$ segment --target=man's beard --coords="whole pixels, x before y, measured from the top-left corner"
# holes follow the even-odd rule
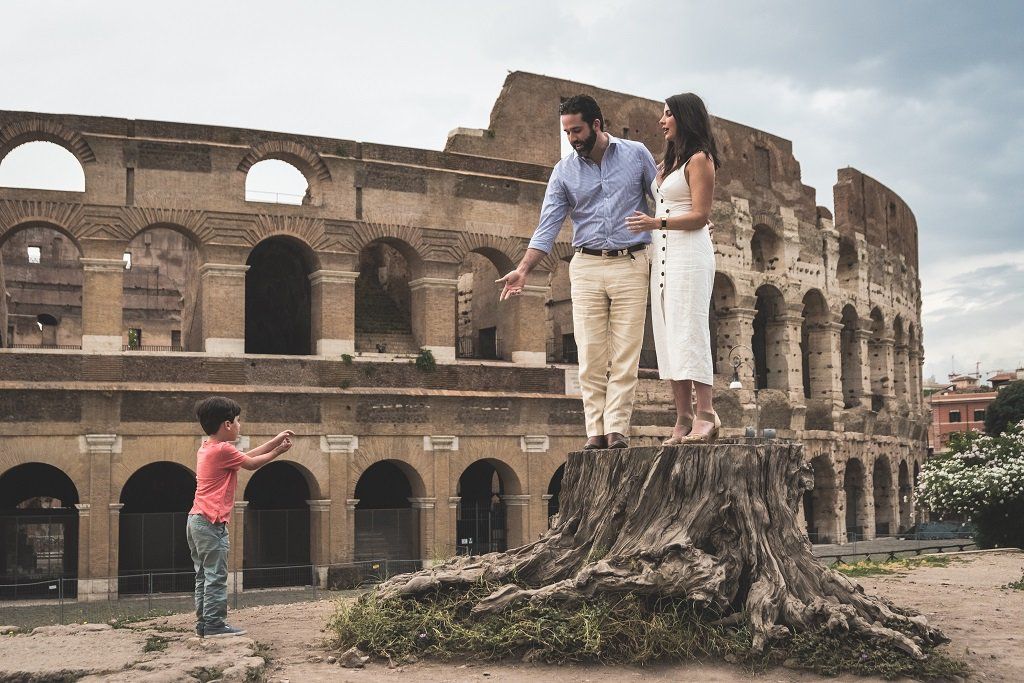
[[[590,152],[593,150],[597,140],[596,130],[592,129],[590,135],[584,140],[573,144],[574,148],[580,156],[589,157]]]

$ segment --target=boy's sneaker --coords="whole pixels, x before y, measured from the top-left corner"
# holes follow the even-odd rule
[[[196,634],[201,638],[205,636],[205,625],[202,623],[197,623],[195,627]]]
[[[204,637],[229,636],[234,636],[246,634],[246,630],[239,628],[233,627],[226,623],[216,626],[205,625],[204,630]]]

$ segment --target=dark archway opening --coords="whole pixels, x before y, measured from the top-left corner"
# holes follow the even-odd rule
[[[194,585],[193,566],[186,538],[187,517],[193,502],[196,486],[195,476],[187,468],[172,462],[157,462],[142,467],[131,476],[123,487],[120,499],[122,505],[119,522],[118,571],[119,593],[178,592],[191,590]]]
[[[261,468],[254,473],[245,490],[245,498],[248,502],[245,513],[244,553],[243,562],[245,588],[299,585],[311,585],[314,579],[310,562],[310,516],[308,502],[311,493],[305,477],[295,465],[284,461],[275,461]]]
[[[460,554],[477,555],[492,552],[504,552],[507,548],[507,532],[505,506],[501,498],[505,492],[502,477],[493,464],[486,460],[480,460],[468,466],[459,479],[458,494],[461,498],[457,523],[456,553]]]
[[[890,466],[888,458],[881,455],[874,464],[872,478],[876,534],[876,538],[893,534],[893,484]]]
[[[409,478],[397,464],[387,461],[381,461],[370,466],[357,481],[354,495],[359,501],[355,510],[355,528],[354,553],[356,561],[383,560],[420,560],[419,518],[418,511],[413,508],[410,499],[414,494]]]
[[[547,514],[549,528],[550,526],[552,517],[558,513],[560,509],[560,496],[565,467],[564,463],[556,470],[551,479],[547,491],[548,499]]]
[[[78,567],[78,512],[75,506],[79,501],[77,489],[65,473],[53,466],[41,463],[27,463],[10,469],[0,477],[0,538],[2,545],[0,556],[0,599],[72,597],[77,594],[77,581],[61,581],[76,578]]]
[[[844,475],[844,488],[846,500],[845,518],[848,542],[863,540],[865,535],[864,512],[863,508],[864,502],[864,482],[865,470],[859,460],[851,459],[847,464]]]
[[[412,333],[412,292],[409,284],[412,278],[412,264],[409,259],[415,255],[408,246],[401,243],[388,244],[382,241],[375,241],[366,246],[359,254],[359,273],[355,286],[355,345],[357,353],[414,354],[419,348]]]
[[[249,268],[245,280],[245,353],[261,354],[309,355],[311,351],[310,335],[311,325],[311,287],[309,277],[310,271],[301,248],[287,238],[270,238],[254,247],[247,261]]]

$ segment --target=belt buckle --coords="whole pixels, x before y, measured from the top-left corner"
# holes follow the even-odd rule
[[[601,256],[603,257],[607,257],[609,256],[609,252],[608,250],[602,249],[601,252]]]

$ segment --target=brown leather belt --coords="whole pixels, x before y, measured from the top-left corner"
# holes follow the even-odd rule
[[[586,255],[606,257],[619,257],[629,255],[646,248],[648,244],[640,243],[619,249],[606,250],[592,249],[584,247],[575,247],[575,251]]]

